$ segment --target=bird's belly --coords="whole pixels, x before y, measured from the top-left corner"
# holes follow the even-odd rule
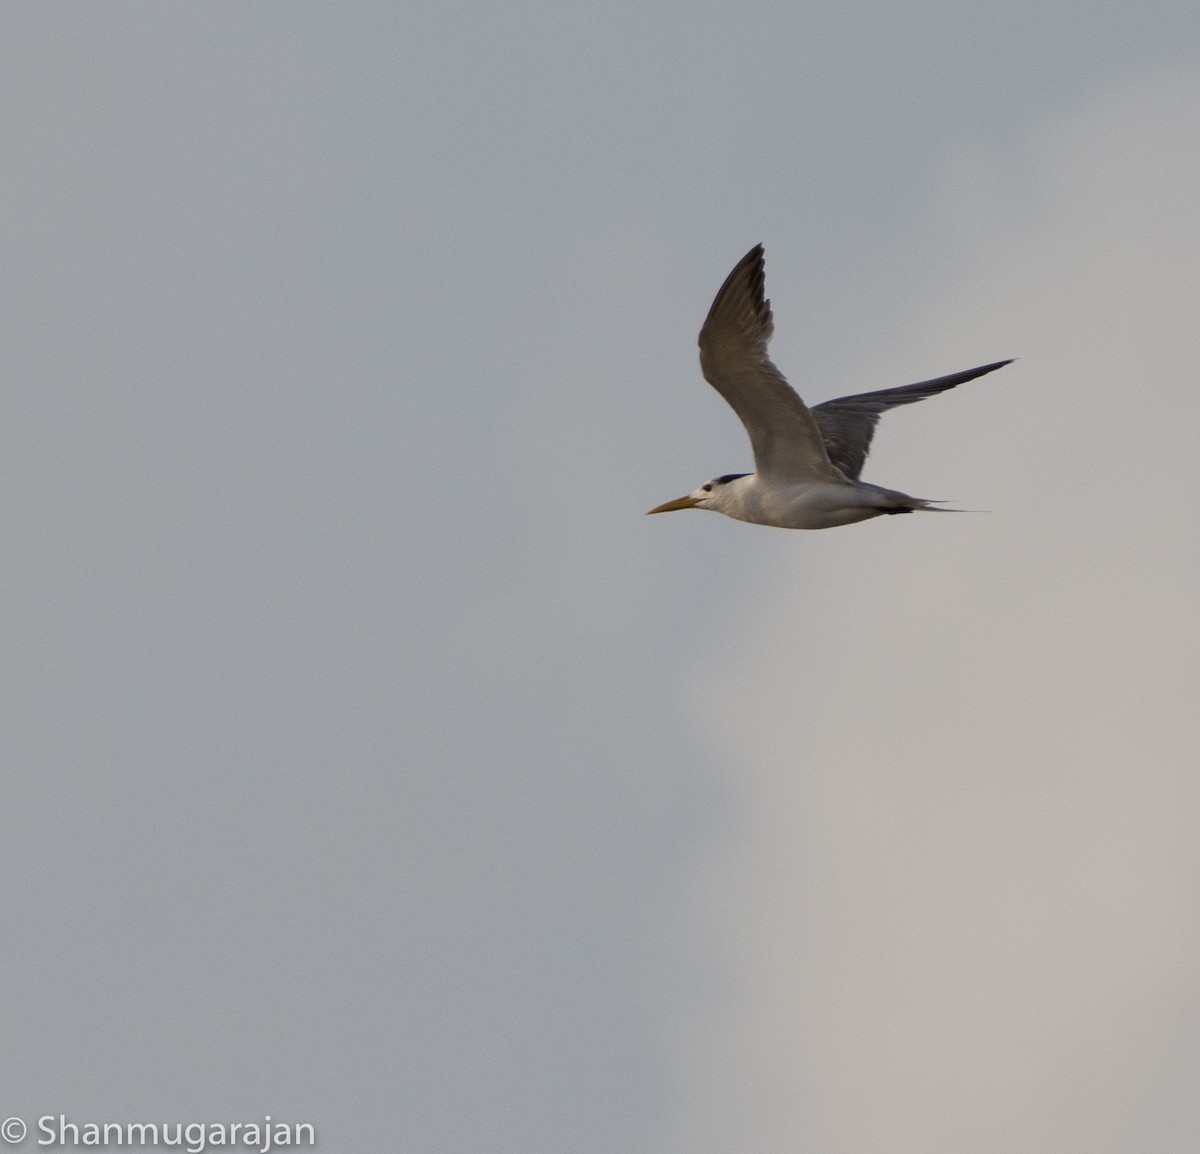
[[[791,485],[783,484],[760,488],[746,494],[745,509],[733,514],[743,520],[775,527],[801,529],[820,529],[840,526],[876,517],[885,511],[885,502],[880,500],[881,491],[864,485],[845,483],[804,482]]]

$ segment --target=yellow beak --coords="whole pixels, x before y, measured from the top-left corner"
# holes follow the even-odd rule
[[[691,508],[696,506],[700,503],[689,495],[678,499],[667,502],[648,511],[647,515],[679,510]]]

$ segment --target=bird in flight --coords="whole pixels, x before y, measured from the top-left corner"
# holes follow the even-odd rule
[[[884,515],[939,510],[936,503],[858,480],[879,418],[888,409],[922,400],[1012,363],[1005,360],[911,385],[830,400],[809,409],[768,357],[767,347],[774,330],[770,302],[764,298],[764,249],[759,243],[742,258],[719,289],[698,337],[702,374],[738,414],[750,438],[756,471],[748,474],[726,474],[710,480],[686,496],[649,509],[650,514],[693,508],[712,510],[751,523],[794,529],[825,529]]]

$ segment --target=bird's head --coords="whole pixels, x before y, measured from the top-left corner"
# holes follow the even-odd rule
[[[727,487],[729,483],[750,474],[735,473],[723,475],[705,483],[688,495],[665,503],[649,510],[647,515],[692,508],[706,508],[716,511],[721,511],[729,491]]]

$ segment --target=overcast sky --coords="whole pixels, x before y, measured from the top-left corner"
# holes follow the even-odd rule
[[[0,970],[5,976],[0,1115],[103,1121],[310,1121],[326,1151],[841,1154],[1193,1154],[1200,1121],[1200,867],[1197,363],[1200,358],[1200,12],[1191,0],[1118,3],[484,3],[8,4],[0,14],[5,400],[0,449],[5,776],[0,811]],[[752,462],[741,426],[697,370],[695,334],[724,275],[759,240],[776,317],[775,360],[808,400],[911,382],[1011,356],[1015,365],[883,420],[865,479],[985,513],[889,518],[816,534],[771,530],[698,513],[646,519],[643,510]]]

